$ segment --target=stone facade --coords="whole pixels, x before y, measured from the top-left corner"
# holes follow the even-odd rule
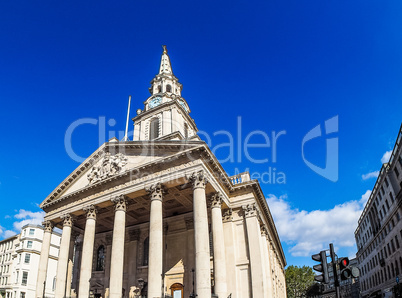
[[[402,125],[401,127],[392,154],[388,163],[383,164],[375,185],[359,220],[357,228],[355,232],[356,243],[358,248],[357,258],[359,262],[360,274],[360,286],[362,297],[374,296],[383,297],[393,297],[397,288],[397,277],[402,278],[402,219],[401,221],[402,212]]]
[[[186,100],[181,97],[182,86],[173,74],[170,59],[164,46],[159,73],[151,82],[150,97],[145,101],[143,110],[138,110],[134,122],[134,140],[120,142],[114,139],[101,146],[53,191],[39,206],[46,212],[45,219],[49,227],[55,226],[63,230],[57,272],[56,297],[70,296],[87,297],[188,297],[193,293],[200,297],[241,298],[286,297],[284,270],[286,262],[272,216],[258,181],[251,181],[247,172],[235,177],[229,177],[205,143],[197,135],[197,129]],[[40,267],[45,269],[48,250],[43,249]],[[38,283],[36,297],[42,296],[42,289]],[[37,278],[42,281],[47,276],[45,272]]]

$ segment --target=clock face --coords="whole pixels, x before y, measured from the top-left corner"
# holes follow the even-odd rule
[[[160,104],[161,104],[162,99],[160,97],[156,97],[154,98],[150,101],[148,105],[150,107],[148,108],[153,108],[159,105]]]

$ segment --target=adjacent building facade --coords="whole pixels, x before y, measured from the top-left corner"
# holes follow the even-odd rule
[[[13,236],[0,241],[0,297],[5,298],[12,298],[13,293],[12,280],[13,260],[13,256],[15,249],[15,243],[18,236]]]
[[[55,189],[39,206],[45,211],[45,232],[40,259],[36,290],[36,297],[43,297],[43,280],[49,279],[48,261],[50,242],[50,234],[54,226],[63,229],[56,278],[55,296],[102,297],[188,297],[195,295],[200,298],[217,297],[247,298],[286,297],[286,290],[284,270],[286,261],[272,216],[258,181],[250,179],[248,172],[229,177],[210,149],[198,136],[195,122],[190,116],[190,108],[187,102],[181,95],[182,86],[172,71],[169,55],[164,47],[159,72],[151,82],[150,95],[134,119],[134,141],[120,141],[113,139],[101,146]]]
[[[355,232],[355,236],[358,249],[357,258],[359,262],[360,274],[360,283],[361,293],[363,297],[395,297],[397,289],[398,278],[402,278],[402,254],[401,250],[402,232],[402,190],[402,125],[390,158],[389,162],[383,165],[369,199],[358,222],[358,226]]]
[[[20,234],[4,240],[0,242],[0,259],[1,269],[0,279],[1,281],[0,294],[2,298],[35,298],[39,261],[44,233],[44,228],[41,226],[29,224],[23,227]],[[51,235],[49,256],[46,283],[42,284],[46,297],[54,297],[56,271],[61,237],[61,235],[54,231]]]

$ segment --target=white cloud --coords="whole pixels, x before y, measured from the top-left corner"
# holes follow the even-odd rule
[[[27,210],[21,209],[19,211],[15,210],[16,214],[12,217],[8,215],[5,216],[6,219],[12,218],[17,219],[17,220],[13,222],[12,226],[12,230],[6,230],[4,227],[0,226],[0,237],[3,238],[11,237],[12,236],[20,233],[22,227],[28,224],[29,224],[41,225],[42,224],[45,213],[46,212],[40,211],[35,212]]]
[[[288,249],[292,256],[308,256],[312,253],[324,249],[329,243],[333,242],[339,247],[353,247],[355,244],[354,232],[359,218],[362,211],[362,205],[357,201],[350,201],[336,206],[329,210],[314,210],[310,212],[293,208],[290,205],[286,200],[286,196],[282,196],[278,198],[274,195],[270,195],[267,199],[268,204],[275,221],[281,240],[286,242],[292,248]],[[366,197],[368,192],[361,197]]]
[[[375,172],[366,173],[368,174],[363,174],[362,177],[363,180],[367,180],[371,178],[377,178],[379,174],[379,171],[373,171]]]
[[[362,196],[360,200],[359,199],[359,203],[363,206],[365,206],[365,205],[368,200],[370,196],[372,191],[371,190],[367,190]]]
[[[10,230],[6,230],[3,235],[4,239],[8,238],[17,234],[15,231]]]
[[[392,152],[392,150],[385,152],[382,158],[381,157],[381,162],[384,163],[388,163],[389,160],[391,156]]]
[[[45,212],[41,211],[35,212],[29,211],[22,209],[20,209],[18,213],[14,215],[14,218],[19,219],[21,219],[19,221],[15,221],[13,224],[14,229],[19,232],[23,226],[27,224],[31,224],[40,225],[42,224],[45,213]]]

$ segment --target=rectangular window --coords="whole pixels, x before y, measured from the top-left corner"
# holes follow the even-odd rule
[[[27,253],[26,255],[25,253],[25,259],[24,263],[27,264],[31,263],[30,262],[30,257],[31,255]]]
[[[397,177],[399,177],[399,172],[396,166],[395,166],[394,170]]]
[[[387,178],[385,178],[385,183],[387,187],[389,187],[389,183]]]
[[[16,276],[15,283],[18,283],[19,273],[18,269],[16,272]]]
[[[20,283],[24,286],[28,285],[27,284],[28,274],[28,272],[23,272],[22,279],[22,283]]]
[[[387,209],[389,210],[390,207],[389,206],[388,200],[384,201],[386,202]]]
[[[32,248],[32,241],[28,241],[27,244],[27,248]]]
[[[35,229],[30,229],[29,231],[29,235],[32,236],[35,234]]]
[[[20,294],[20,298],[25,298],[25,292],[21,292]]]
[[[392,203],[394,201],[394,197],[391,191],[389,194],[389,195],[391,199]]]

